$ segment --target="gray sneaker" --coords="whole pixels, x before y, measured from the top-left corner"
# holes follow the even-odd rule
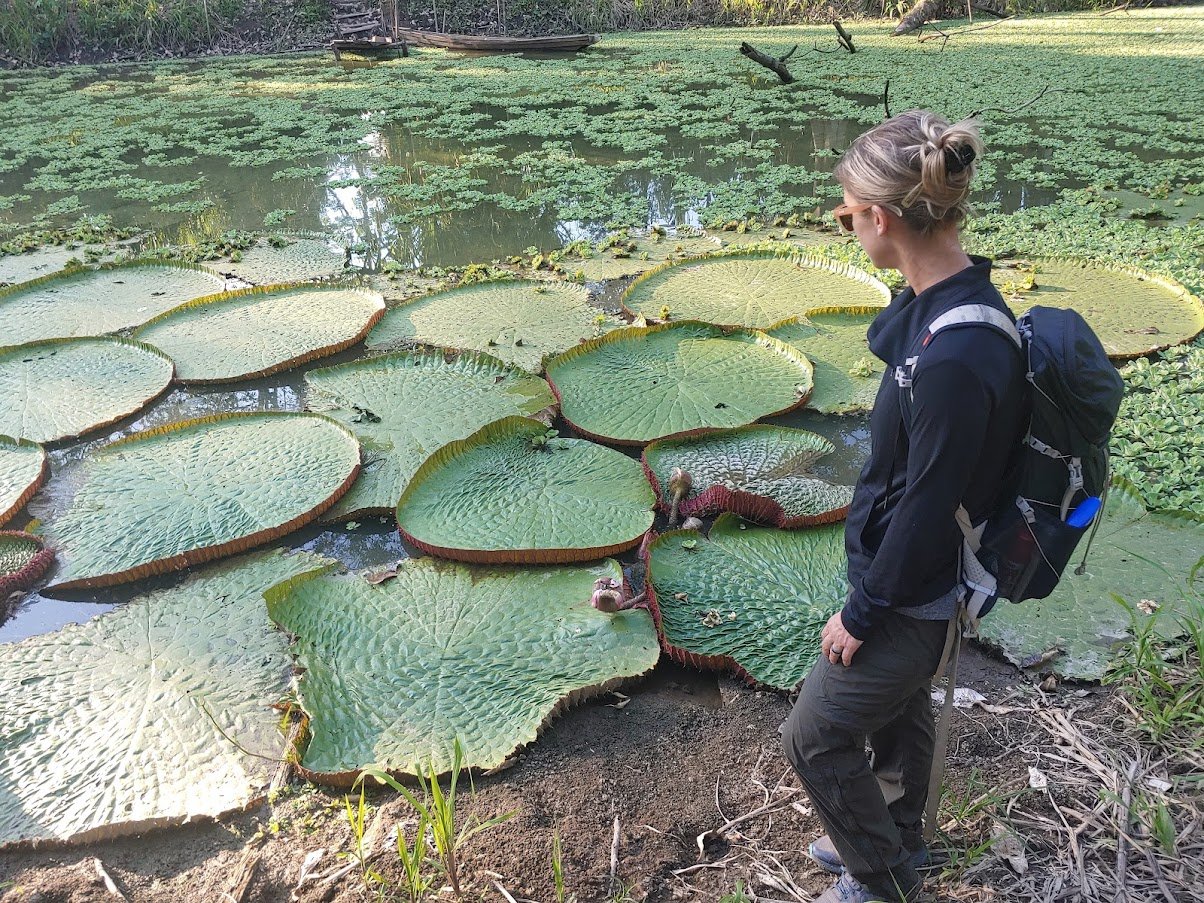
[[[885,903],[867,891],[851,874],[843,873],[834,885],[814,900],[814,903]]]
[[[844,873],[844,865],[840,855],[828,835],[823,835],[809,845],[807,853],[824,870],[837,875]],[[930,858],[927,848],[923,848],[912,853],[910,860],[912,866],[917,869],[921,869],[929,864]]]

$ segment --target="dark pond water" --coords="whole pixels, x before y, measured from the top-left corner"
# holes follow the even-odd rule
[[[591,142],[579,136],[511,135],[483,140],[421,138],[405,122],[384,124],[362,136],[355,151],[296,157],[280,164],[241,166],[220,155],[187,157],[187,164],[142,166],[140,151],[130,150],[121,162],[131,165],[130,178],[173,183],[201,179],[199,199],[211,205],[200,212],[162,212],[147,200],[122,198],[113,188],[36,192],[44,204],[74,198],[91,214],[110,214],[118,224],[145,227],[176,243],[213,237],[228,229],[262,230],[269,212],[295,211],[269,227],[327,233],[338,244],[356,246],[358,260],[371,270],[390,260],[409,266],[455,266],[507,257],[530,247],[550,249],[580,238],[599,239],[607,233],[607,219],[589,214],[599,195],[622,198],[642,211],[643,225],[702,226],[716,197],[704,187],[753,181],[752,171],[760,162],[793,169],[777,191],[816,213],[829,204],[819,199],[832,187],[828,176],[839,155],[866,126],[852,118],[825,118],[802,110],[790,127],[740,128],[731,143],[749,148],[748,153],[714,154],[700,139],[683,135],[679,124],[648,124],[661,160],[653,170],[630,162],[641,154]],[[1002,182],[981,198],[1006,212],[1054,201],[1060,188]],[[570,173],[576,165],[586,173],[546,199],[549,175],[539,169],[550,139]],[[38,162],[0,172],[0,196],[21,194],[38,173]],[[507,116],[505,107],[474,103],[466,114],[486,124]],[[516,200],[524,209],[509,209],[506,202],[472,199],[455,182],[470,178],[479,194]],[[253,130],[253,120],[232,117],[221,124],[228,133]],[[301,167],[321,175],[281,178],[285,170]],[[139,72],[107,77],[107,82],[137,81]],[[0,214],[0,221],[20,217],[20,206]],[[241,149],[252,153],[262,146],[249,139]],[[1033,146],[1031,157],[1049,152]],[[439,207],[441,212],[424,214],[425,207]],[[57,217],[67,223],[77,214]]]

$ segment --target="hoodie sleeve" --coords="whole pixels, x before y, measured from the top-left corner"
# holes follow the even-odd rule
[[[843,626],[853,636],[864,641],[870,634],[882,609],[920,604],[931,600],[918,597],[923,586],[956,559],[962,536],[954,518],[979,461],[993,409],[991,394],[974,367],[955,357],[934,358],[935,341],[927,351],[928,359],[922,359],[913,377],[906,487],[869,568],[854,585],[842,613]]]

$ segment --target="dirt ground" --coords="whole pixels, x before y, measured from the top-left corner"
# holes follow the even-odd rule
[[[800,900],[831,882],[802,852],[819,827],[780,750],[778,728],[791,707],[787,696],[754,690],[727,676],[699,673],[664,662],[651,675],[563,715],[505,771],[475,779],[475,794],[462,796],[461,818],[515,812],[511,819],[469,840],[461,856],[467,900],[554,902],[552,836],[560,836],[565,889],[579,901],[717,901],[740,882],[761,900]],[[149,903],[192,901],[262,903],[407,899],[395,881],[401,872],[392,842],[396,825],[412,829],[411,810],[391,791],[373,791],[365,841],[373,867],[389,880],[383,892],[368,889],[351,853],[357,845],[344,809],[344,794],[295,781],[275,801],[219,823],[203,823],[65,850],[25,851],[0,855],[0,888],[5,902],[116,901],[97,868],[98,861],[124,899]],[[1000,781],[1025,773],[1001,719],[977,710],[957,710],[950,759],[951,802],[975,791],[978,769],[990,768]],[[1015,669],[971,648],[959,676],[958,686],[973,686],[993,702],[1036,692]],[[776,810],[749,820],[709,845],[702,863],[695,838],[767,803],[779,803]],[[610,881],[615,819],[619,825],[615,882]],[[305,883],[297,887],[306,857],[316,860]],[[973,883],[989,883],[990,869],[978,872]],[[453,900],[449,889],[430,899]],[[241,898],[237,887],[251,877]]]

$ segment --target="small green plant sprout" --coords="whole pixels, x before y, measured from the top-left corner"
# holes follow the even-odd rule
[[[561,841],[558,831],[553,831],[551,853],[551,863],[553,876],[555,899],[556,903],[576,903],[576,895],[567,893],[563,865],[563,853]]]
[[[720,897],[718,903],[753,903],[753,898],[749,897],[745,890],[745,886],[743,882],[738,880],[733,891],[726,893]]]
[[[531,447],[536,450],[543,451],[549,450],[549,443],[560,435],[556,429],[547,429],[544,433],[532,437],[530,441]]]
[[[462,826],[457,826],[457,788],[463,770],[463,748],[458,738],[453,743],[453,762],[447,779],[448,787],[445,792],[439,780],[439,773],[433,764],[424,771],[421,767],[413,769],[420,790],[417,794],[400,783],[384,769],[377,766],[370,766],[363,769],[357,781],[361,783],[366,777],[387,785],[403,796],[422,820],[427,823],[439,866],[456,899],[463,899],[463,890],[460,880],[460,854],[465,843],[473,837],[512,818],[517,811],[511,811],[483,820],[471,816]]]
[[[868,357],[861,357],[853,366],[849,368],[849,374],[854,377],[867,378],[873,376],[877,369],[874,360]]]
[[[1119,597],[1113,596],[1129,613],[1131,638],[1125,651],[1115,659],[1104,679],[1105,683],[1117,684],[1138,729],[1156,743],[1173,750],[1197,750],[1204,746],[1204,601],[1198,597],[1190,601],[1179,622],[1178,639],[1165,639],[1158,628],[1164,613],[1154,600],[1143,600],[1134,606]]]
[[[460,285],[468,285],[488,281],[494,277],[494,270],[489,266],[484,264],[472,263],[465,268],[461,276]]]
[[[371,867],[373,850],[372,833],[368,824],[372,809],[367,803],[365,797],[365,789],[361,784],[358,799],[355,803],[351,796],[344,797],[344,814],[352,833],[353,847],[349,852],[339,853],[340,857],[353,860],[366,889],[383,889],[386,882],[383,876]]]
[[[428,862],[427,849],[427,837],[429,826],[427,818],[419,811],[412,843],[407,842],[404,826],[400,824],[396,826],[396,843],[398,859],[402,867],[402,886],[410,903],[419,903],[433,883],[433,876],[425,869]]]

